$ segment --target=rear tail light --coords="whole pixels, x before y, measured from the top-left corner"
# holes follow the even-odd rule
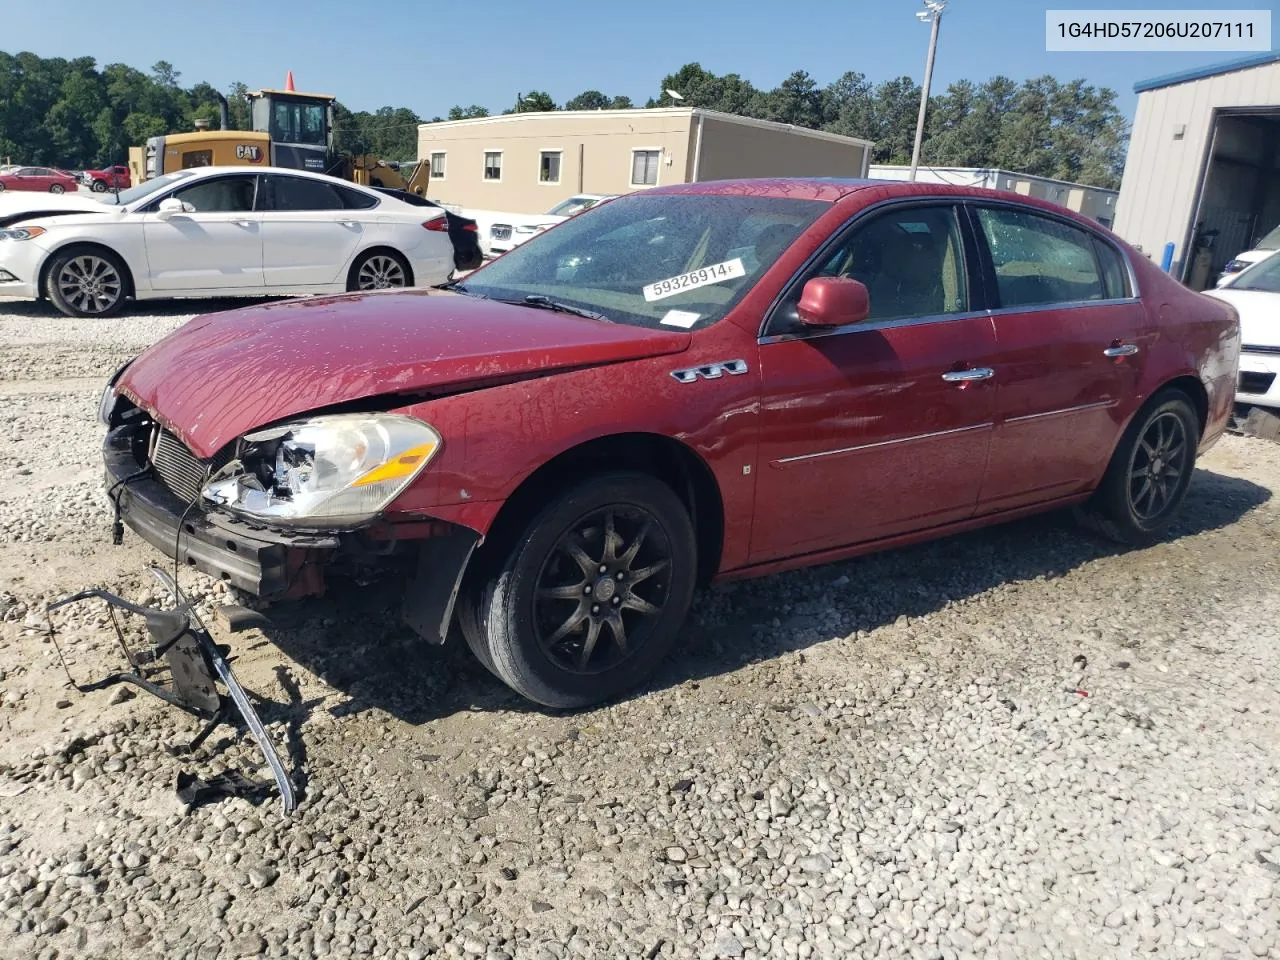
[[[476,223],[470,222],[463,225],[463,230],[469,232],[478,232],[478,228]]]
[[[448,232],[448,226],[447,217],[441,216],[425,222],[421,225],[428,230],[436,232]]]

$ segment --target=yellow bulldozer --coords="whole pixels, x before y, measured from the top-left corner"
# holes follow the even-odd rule
[[[326,173],[361,185],[399,189],[425,197],[429,178],[429,164],[419,161],[406,167],[369,155],[339,155],[334,148],[334,95],[296,92],[290,70],[283,90],[265,89],[249,92],[250,131],[230,130],[227,99],[219,94],[220,129],[211,130],[208,121],[197,121],[195,131],[150,137],[143,146],[129,147],[129,166],[133,185],[168,172],[201,166],[274,166]]]

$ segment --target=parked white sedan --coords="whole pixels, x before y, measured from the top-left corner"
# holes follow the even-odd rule
[[[1280,409],[1280,251],[1232,276],[1222,286],[1204,292],[1232,305],[1239,312],[1242,344],[1239,360],[1239,375],[1236,402]]]
[[[47,298],[62,312],[75,317],[109,315],[119,310],[130,297],[138,300],[176,297],[289,296],[435,284],[447,280],[453,269],[453,250],[443,209],[432,213],[372,190],[327,176],[280,168],[206,167],[169,173],[102,199],[11,195],[0,198],[0,296]]]
[[[501,255],[549,228],[608,199],[612,199],[616,195],[592,194],[576,194],[552,208],[547,214],[500,214],[485,211],[467,214],[483,226],[488,220],[488,230],[484,235],[488,237],[488,252],[494,256]]]

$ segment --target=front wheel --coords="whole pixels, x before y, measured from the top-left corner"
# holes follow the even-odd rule
[[[406,260],[399,254],[392,251],[372,251],[359,258],[352,268],[348,283],[348,291],[364,291],[405,287],[412,284],[411,270]]]
[[[106,317],[119,311],[126,298],[126,269],[122,261],[112,253],[100,248],[74,248],[55,255],[46,276],[45,291],[50,300],[59,311],[71,317]]]
[[[558,495],[533,519],[492,575],[484,575],[467,590],[458,622],[481,662],[514,690],[535,703],[554,708],[580,708],[611,699],[650,676],[673,645],[693,598],[697,565],[696,538],[688,512],[673,490],[653,477],[641,473],[619,472],[594,476]]]
[[[94,180],[91,188],[93,192],[103,193],[107,191],[108,187],[105,181],[99,180]]]
[[[1143,545],[1156,540],[1176,518],[1185,497],[1193,473],[1200,436],[1199,418],[1188,397],[1178,389],[1168,389],[1157,394],[1130,423],[1095,494],[1076,513],[1083,523],[1113,540],[1132,545]]]
[[[65,192],[65,188],[60,184],[52,184],[49,189],[49,192],[53,194],[62,194]]]

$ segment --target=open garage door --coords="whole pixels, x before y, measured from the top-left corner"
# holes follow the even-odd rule
[[[1195,291],[1213,287],[1226,264],[1243,252],[1253,249],[1258,242],[1280,224],[1280,107],[1251,109],[1223,109],[1215,112],[1213,130],[1197,197],[1196,212],[1183,248],[1190,253],[1183,259],[1181,280]]]

